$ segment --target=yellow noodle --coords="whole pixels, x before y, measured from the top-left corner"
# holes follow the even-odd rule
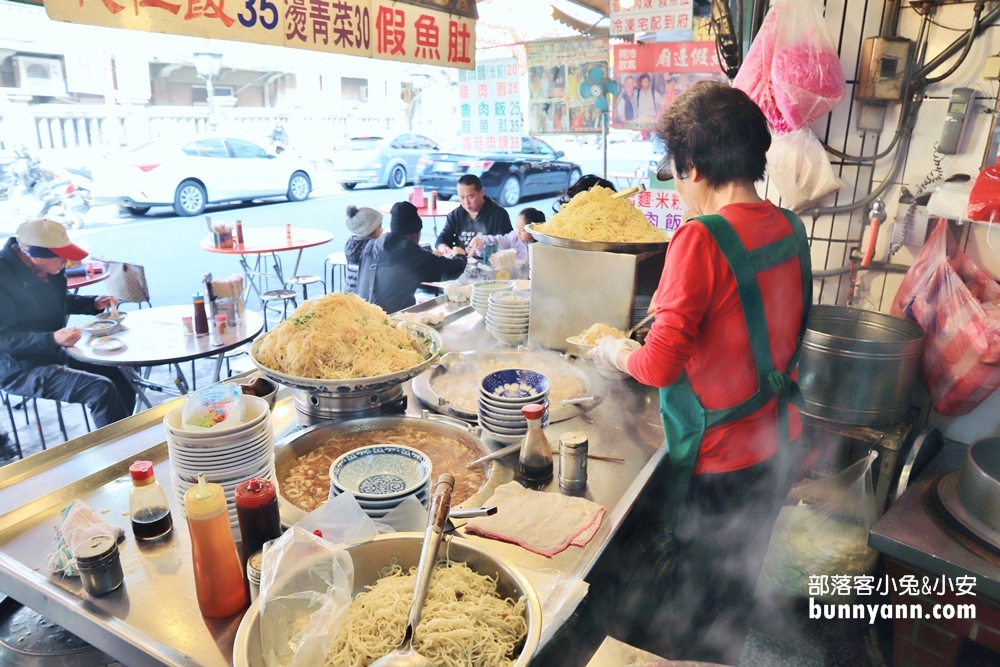
[[[577,194],[554,215],[548,222],[534,225],[533,229],[550,236],[594,242],[645,243],[664,242],[668,240],[667,233],[653,226],[642,213],[627,199],[612,199],[613,190],[596,186],[589,190]]]
[[[265,366],[281,373],[302,378],[338,380],[375,377],[411,368],[423,361],[426,353],[405,330],[398,329],[382,309],[348,293],[332,293],[318,299],[306,301],[264,338],[257,351],[257,359]]]
[[[435,568],[419,625],[415,633],[414,649],[440,667],[508,667],[516,658],[515,652],[527,633],[524,597],[516,601],[498,598],[495,579],[478,574],[462,563],[440,562]],[[347,613],[325,662],[326,667],[367,667],[376,659],[390,652],[403,638],[413,591],[416,568],[405,573],[397,563],[384,569],[378,582],[356,597]]]
[[[580,343],[587,345],[596,345],[600,338],[607,336],[615,338],[625,338],[625,332],[601,323],[596,323],[580,334]]]

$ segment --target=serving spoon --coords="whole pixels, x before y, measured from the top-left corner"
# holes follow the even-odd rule
[[[454,479],[452,475],[445,473],[438,477],[429,507],[428,520],[416,573],[413,598],[410,607],[407,626],[402,641],[392,652],[374,661],[370,667],[435,667],[434,663],[414,650],[413,645],[415,630],[420,620],[423,606],[428,590],[443,532],[450,510]]]

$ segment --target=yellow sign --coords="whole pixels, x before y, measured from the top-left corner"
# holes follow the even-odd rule
[[[430,9],[395,3],[387,0],[45,0],[46,13],[54,20],[99,26],[273,45],[407,62],[423,63],[466,69],[475,68],[475,20]]]

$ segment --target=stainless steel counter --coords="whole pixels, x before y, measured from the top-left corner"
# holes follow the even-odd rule
[[[201,617],[196,601],[187,526],[175,512],[175,528],[171,538],[153,545],[139,544],[132,536],[127,512],[130,483],[126,467],[138,458],[153,460],[158,481],[168,485],[170,469],[162,423],[163,415],[183,399],[179,399],[0,469],[0,571],[0,590],[40,613],[128,665],[231,665],[234,635],[241,616],[215,622]],[[553,443],[563,431],[585,431],[590,437],[590,452],[624,457],[625,463],[590,460],[586,497],[605,506],[608,512],[594,540],[584,549],[573,547],[550,560],[516,546],[464,535],[522,567],[555,569],[580,576],[587,575],[633,505],[665,452],[655,391],[629,380],[608,382],[610,395],[599,406],[579,417],[550,426],[545,432]],[[93,598],[83,592],[78,579],[48,574],[45,560],[53,545],[53,531],[61,508],[74,498],[81,498],[107,521],[125,528],[127,537],[120,546],[126,585],[105,597]],[[446,351],[478,350],[499,347],[473,312],[445,326],[442,331]],[[272,414],[276,441],[301,426],[289,392],[284,389]],[[421,407],[407,387],[410,414],[418,415]],[[555,479],[544,490],[560,493]]]
[[[955,530],[935,505],[932,486],[943,475],[961,467],[967,446],[956,443],[947,443],[918,478],[890,508],[870,531],[869,545],[889,557],[934,574],[942,574],[951,578],[970,575],[976,578],[976,594],[1000,600],[1000,557]]]

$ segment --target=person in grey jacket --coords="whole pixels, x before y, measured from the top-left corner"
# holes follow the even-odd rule
[[[352,205],[347,207],[347,227],[352,235],[345,245],[345,255],[347,262],[345,291],[357,294],[358,268],[364,248],[372,241],[382,235],[382,224],[383,216],[379,211],[366,207],[359,208]]]
[[[422,221],[414,205],[406,201],[395,203],[391,211],[390,231],[371,242],[364,248],[359,269],[358,295],[370,302],[379,306],[390,314],[416,304],[415,292],[421,283],[456,278],[462,274],[466,266],[466,256],[463,248],[456,248],[454,257],[449,258],[433,254],[418,245],[422,229]]]

